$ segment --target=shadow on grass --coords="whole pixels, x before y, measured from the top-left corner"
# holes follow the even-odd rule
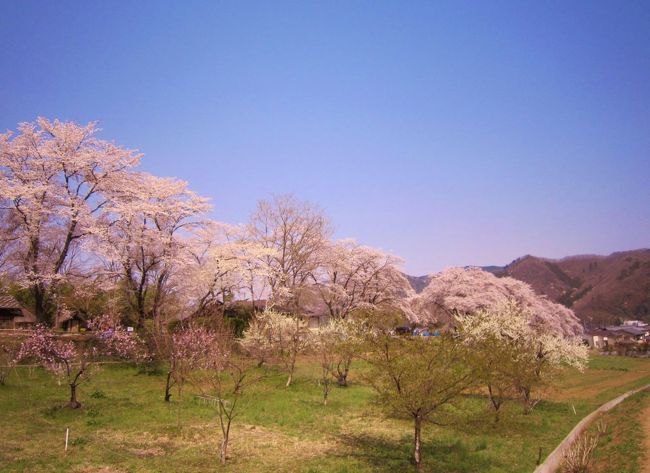
[[[466,473],[491,470],[498,471],[502,465],[490,456],[485,454],[486,446],[484,441],[469,444],[457,438],[451,437],[424,440],[422,448],[422,472],[431,472]],[[416,471],[412,458],[413,439],[409,436],[404,436],[399,439],[391,439],[377,435],[363,434],[346,434],[338,437],[340,442],[347,447],[345,456],[358,462],[366,465],[374,472]]]

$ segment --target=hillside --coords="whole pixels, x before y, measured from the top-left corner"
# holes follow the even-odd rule
[[[650,249],[642,249],[614,253],[608,256],[588,255],[572,256],[557,260],[536,257],[528,255],[514,261],[505,267],[497,275],[510,276],[528,283],[539,293],[547,295],[551,299],[573,309],[577,316],[585,322],[593,324],[610,323],[619,318],[636,318],[650,321]]]
[[[612,323],[619,319],[633,318],[650,321],[650,248],[612,253],[608,256],[592,255],[584,255],[570,256],[557,260],[527,255],[517,259],[504,267],[492,266],[481,268],[500,276],[509,276],[528,283],[539,293],[574,310],[577,316],[589,326]],[[407,277],[414,290],[419,293],[425,288],[430,280],[429,276]]]

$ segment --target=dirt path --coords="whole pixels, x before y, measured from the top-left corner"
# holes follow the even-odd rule
[[[640,413],[641,417],[641,424],[643,428],[644,434],[644,440],[643,445],[645,454],[641,462],[641,473],[650,473],[650,402]]]

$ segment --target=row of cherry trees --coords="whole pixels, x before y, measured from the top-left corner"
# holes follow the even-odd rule
[[[230,429],[242,393],[263,364],[274,363],[286,369],[289,388],[302,352],[317,354],[325,404],[333,382],[346,387],[354,358],[365,358],[371,374],[369,381],[390,413],[413,417],[415,433],[414,461],[420,465],[421,427],[460,393],[481,383],[486,389],[497,420],[502,402],[519,396],[529,411],[537,401],[538,388],[555,368],[568,365],[583,368],[587,351],[571,338],[582,330],[574,312],[535,294],[528,284],[509,278],[499,278],[478,269],[449,269],[435,276],[421,294],[415,293],[399,269],[400,259],[349,240],[333,241],[331,225],[321,209],[286,195],[259,202],[246,225],[234,226],[209,219],[210,204],[177,179],[157,177],[137,170],[140,154],[97,138],[96,124],[80,125],[39,119],[34,123],[20,124],[17,134],[0,134],[0,283],[28,296],[40,321],[51,323],[68,309],[86,313],[94,330],[93,345],[85,348],[60,339],[42,326],[21,346],[14,360],[33,360],[65,378],[71,390],[70,406],[77,407],[76,389],[92,364],[106,356],[156,361],[167,367],[165,398],[169,402],[174,386],[181,392],[186,381],[216,400],[222,433],[221,460],[225,462]],[[231,328],[223,323],[223,308],[234,300],[244,301],[254,314],[240,341],[235,339]],[[392,329],[405,323],[448,328],[432,340],[396,338]],[[328,315],[329,323],[314,331],[307,328],[306,315]],[[121,328],[124,322],[135,325],[147,346]],[[184,320],[179,329],[170,331],[169,321]],[[104,314],[118,314],[109,323]],[[256,311],[264,299],[266,308]]]
[[[208,219],[210,204],[177,179],[159,177],[136,170],[142,155],[96,137],[98,129],[93,122],[85,126],[40,118],[35,122],[19,124],[17,133],[0,134],[0,284],[23,288],[40,321],[51,323],[68,308],[91,315],[109,312],[127,315],[124,321],[142,328],[149,319],[159,328],[168,320],[212,313],[225,302],[235,299],[249,300],[253,308],[261,298],[292,314],[324,314],[344,320],[353,311],[390,306],[400,310],[409,321],[423,325],[448,322],[455,313],[464,313],[487,307],[508,296],[532,311],[533,323],[555,333],[574,336],[582,327],[572,311],[536,295],[529,285],[511,278],[499,278],[480,270],[450,269],[435,276],[423,292],[416,295],[399,268],[400,259],[349,240],[332,241],[331,224],[321,209],[286,195],[259,202],[247,225],[234,226]]]
[[[101,307],[93,307],[97,313],[109,309],[127,314],[139,329],[150,319],[160,326],[169,319],[204,314],[232,298],[249,299],[254,307],[257,299],[269,299],[296,314],[311,305],[323,306],[332,316],[343,317],[356,308],[396,301],[406,281],[396,268],[398,259],[351,241],[332,241],[330,224],[320,208],[296,201],[292,196],[281,196],[259,203],[248,225],[232,226],[209,219],[210,202],[189,190],[185,182],[172,178],[162,178],[136,170],[142,155],[98,138],[96,124],[82,125],[39,118],[35,123],[20,123],[17,133],[0,134],[0,268],[4,283],[24,288],[39,320],[50,323],[66,308],[84,311],[102,294]]]
[[[317,376],[326,406],[334,380],[345,387],[352,360],[357,357],[366,361],[367,369],[360,377],[377,391],[379,402],[390,416],[412,418],[414,430],[413,459],[418,468],[422,461],[422,429],[428,422],[436,422],[450,414],[446,407],[465,392],[486,392],[497,423],[503,402],[519,398],[523,403],[525,413],[529,413],[541,398],[543,388],[551,384],[556,373],[569,366],[583,371],[587,360],[587,347],[575,340],[552,334],[531,323],[532,312],[513,299],[504,299],[491,308],[455,315],[456,329],[433,337],[396,336],[393,329],[400,316],[390,311],[355,311],[345,319],[333,319],[316,330],[309,330],[300,318],[268,309],[260,314],[238,341],[222,319],[210,326],[194,323],[166,333],[159,333],[157,339],[166,341],[165,350],[150,354],[137,334],[127,332],[114,318],[105,316],[92,321],[93,336],[76,343],[60,338],[41,324],[20,346],[11,362],[34,362],[57,376],[70,387],[70,407],[78,409],[77,389],[100,360],[109,358],[145,362],[153,356],[165,357],[169,371],[166,377],[165,402],[170,400],[172,387],[176,386],[179,399],[187,382],[214,406],[221,429],[220,461],[226,462],[233,420],[242,410],[242,400],[248,388],[269,373],[264,365],[275,365],[285,369],[288,375],[286,387],[290,386],[299,357],[306,353],[314,355],[320,366]]]

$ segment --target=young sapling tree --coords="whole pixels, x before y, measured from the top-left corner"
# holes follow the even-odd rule
[[[495,420],[498,421],[500,407],[508,397],[519,395],[523,401],[525,413],[529,413],[540,399],[534,394],[551,379],[553,373],[565,366],[571,366],[580,370],[585,368],[588,355],[586,347],[575,337],[566,337],[551,331],[552,327],[542,324],[536,324],[529,309],[525,308],[517,301],[511,299],[497,304],[488,309],[480,309],[472,314],[456,314],[456,325],[459,335],[471,354],[472,363],[477,369],[477,379],[486,386],[490,400],[495,412]]]
[[[216,409],[222,436],[219,452],[220,464],[226,465],[231,431],[233,421],[240,412],[243,404],[242,397],[246,388],[260,378],[254,375],[256,369],[254,360],[239,353],[231,330],[224,326],[213,329],[200,327],[193,329],[192,336],[193,340],[202,340],[202,350],[191,349],[191,354],[194,358],[191,363],[196,369],[192,370],[189,375],[190,382],[198,389],[200,393],[212,402]],[[193,341],[191,346],[196,347]]]
[[[297,357],[309,348],[312,338],[306,322],[298,316],[284,314],[267,308],[244,334],[243,346],[248,352],[253,354],[259,361],[267,359],[268,355],[267,347],[272,355],[280,360],[288,375],[286,387],[290,386],[293,380]]]
[[[370,368],[367,378],[378,394],[380,402],[389,414],[412,419],[414,429],[413,462],[419,470],[422,464],[422,427],[425,422],[434,421],[444,407],[451,402],[473,383],[474,373],[468,364],[465,347],[449,334],[436,337],[395,337],[385,333],[369,334],[363,357],[368,363]]]
[[[131,359],[141,353],[139,340],[136,335],[128,332],[119,324],[113,323],[113,319],[109,316],[103,316],[89,323],[89,329],[94,332],[91,338],[85,343],[76,345],[74,341],[65,341],[61,339],[50,329],[42,325],[37,326],[30,336],[20,345],[16,360],[31,360],[64,381],[70,387],[70,398],[68,406],[74,409],[81,407],[77,394],[78,387],[84,380],[88,378],[90,369],[103,357],[115,357],[123,359]]]

